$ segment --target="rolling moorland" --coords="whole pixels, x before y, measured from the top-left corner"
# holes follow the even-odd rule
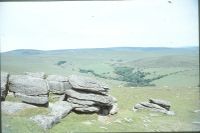
[[[200,109],[199,75],[199,47],[175,48],[141,48],[122,47],[120,48],[108,48],[86,49],[53,50],[47,51],[22,49],[1,53],[1,71],[7,72],[11,74],[21,74],[24,72],[44,72],[47,74],[55,74],[67,76],[74,74],[87,76],[95,78],[108,84],[110,88],[110,94],[117,98],[118,101],[119,111],[116,115],[111,116],[103,122],[98,120],[98,114],[81,114],[71,113],[51,129],[44,130],[28,119],[32,116],[43,113],[43,114],[47,113],[47,109],[42,107],[33,110],[27,109],[13,115],[9,115],[2,113],[2,132],[10,133],[33,132],[55,132],[59,133],[70,132],[120,132],[125,131],[140,132],[148,131],[152,132],[161,131],[200,131],[200,126],[198,122],[200,122],[200,111],[195,111]],[[146,110],[134,112],[132,109],[135,104],[142,101],[147,101],[150,98],[156,98],[171,101],[172,109],[176,114],[173,116],[169,116],[164,114],[151,112]],[[7,96],[5,100],[10,101],[17,100],[10,96]],[[127,122],[125,118],[129,118],[133,120],[132,122]],[[54,98],[49,100],[54,103]]]

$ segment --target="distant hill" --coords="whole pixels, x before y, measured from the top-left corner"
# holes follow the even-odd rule
[[[183,53],[183,55],[173,55],[157,57],[151,57],[142,59],[134,60],[135,61],[126,62],[126,64],[128,64],[132,66],[146,68],[151,68],[168,67],[198,67],[199,65],[199,57],[197,56],[187,55],[186,57]]]
[[[112,47],[110,48],[95,48],[77,49],[71,49],[53,50],[45,50],[47,51],[42,50],[26,49],[19,49],[6,52],[2,52],[1,54],[13,55],[17,56],[24,55],[37,55],[42,54],[53,55],[60,54],[71,53],[78,52],[76,53],[89,52],[111,52],[109,51],[116,52],[121,52],[119,51],[128,52],[159,52],[164,53],[162,52],[171,53],[181,53],[185,52],[194,53],[198,53],[199,49],[198,47],[192,47],[174,48],[156,47]]]

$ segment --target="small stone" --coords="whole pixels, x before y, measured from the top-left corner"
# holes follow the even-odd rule
[[[101,126],[100,128],[107,130],[108,128]]]
[[[118,119],[113,122],[118,123],[122,124],[121,123],[123,122],[119,119]]]
[[[195,113],[196,113],[200,112],[200,109],[196,110],[192,111]]]
[[[88,125],[92,125],[92,122],[88,121],[85,121],[81,123],[84,123],[82,124]]]

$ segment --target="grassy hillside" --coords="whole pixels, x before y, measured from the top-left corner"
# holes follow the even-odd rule
[[[107,83],[111,88],[110,93],[117,98],[120,110],[118,114],[108,118],[103,122],[98,121],[98,117],[96,114],[90,115],[79,115],[72,113],[51,129],[47,131],[45,131],[30,121],[29,118],[37,113],[46,113],[46,109],[42,108],[34,110],[26,110],[16,114],[15,117],[4,114],[2,114],[3,125],[3,132],[11,132],[15,133],[28,132],[41,132],[56,132],[60,133],[65,132],[93,132],[140,131],[200,131],[199,125],[191,123],[195,121],[200,121],[200,112],[194,114],[194,110],[200,109],[199,92],[199,64],[199,56],[198,47],[186,48],[127,48],[87,49],[42,51],[38,50],[18,50],[1,53],[1,71],[5,71],[14,74],[19,74],[27,71],[38,72],[44,72],[47,74],[55,74],[64,75],[77,74],[89,76],[96,78]],[[126,67],[143,72],[150,73],[143,78],[148,79],[157,77],[161,75],[168,75],[150,82],[156,86],[136,87],[126,87],[127,81],[113,80],[118,76],[115,72],[115,67]],[[172,103],[172,109],[176,112],[176,116],[168,116],[157,113],[158,116],[153,116],[154,113],[146,111],[134,112],[131,110],[134,104],[142,101],[146,101],[149,97],[158,98],[168,100]],[[91,73],[81,73],[79,69],[91,70],[96,74],[101,76],[97,76]],[[134,122],[127,122],[124,118],[131,118]],[[8,96],[7,100],[11,101],[14,99]],[[102,76],[110,77],[112,78],[100,78]],[[93,124],[87,124],[89,120]],[[150,120],[150,122],[145,122],[146,120]]]

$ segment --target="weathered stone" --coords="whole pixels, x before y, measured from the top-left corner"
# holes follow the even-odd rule
[[[86,100],[93,101],[97,104],[99,104],[108,105],[108,106],[113,104],[113,100],[112,97],[104,95],[101,95],[89,93],[78,92],[73,90],[66,90],[65,92],[67,96],[81,100]]]
[[[98,113],[100,109],[101,108],[97,107],[91,106],[93,107],[78,107],[74,109],[76,111],[86,113]]]
[[[32,120],[41,127],[45,129],[49,129],[50,128],[57,123],[59,123],[60,119],[60,118],[54,115],[49,115],[51,114],[47,115],[37,115],[33,117],[29,118]]]
[[[45,73],[43,72],[25,72],[24,74],[32,77],[44,79],[45,77]]]
[[[68,82],[68,77],[57,75],[48,75],[46,79],[49,81],[53,81],[64,82]]]
[[[139,109],[145,109],[156,112],[160,112],[168,115],[175,115],[175,112],[174,111],[170,111],[156,104],[152,103],[145,102],[141,102],[137,104],[133,107],[133,109],[131,110],[135,111]]]
[[[42,104],[40,105],[44,104],[47,104],[48,102],[48,96],[47,95],[39,96],[28,96],[23,94],[17,93],[15,93],[15,96],[19,98],[23,101],[27,103],[36,104]]]
[[[71,89],[71,84],[70,86],[69,82],[65,82],[51,81],[47,81],[49,86],[49,91],[56,94],[64,94],[65,92],[65,90],[70,89]]]
[[[25,109],[30,108],[35,108],[38,106],[30,105],[25,103],[11,102],[7,101],[3,101],[2,103],[1,101],[1,108],[3,113],[11,114],[16,113]]]
[[[81,90],[85,91],[90,92],[101,94],[107,94],[109,88],[108,87],[108,86],[103,83],[88,77],[79,76],[75,75],[71,75],[70,77],[69,75],[69,81],[72,86],[73,89]]]
[[[11,75],[9,78],[9,90],[13,92],[20,93],[28,95],[43,95],[48,94],[48,89],[47,84],[45,80],[40,78],[36,78],[26,75]]]
[[[149,108],[153,109],[166,110],[166,109],[156,104],[145,102],[140,102],[141,105],[146,107]]]
[[[95,105],[95,102],[93,101],[85,100],[81,100],[74,98],[70,97],[66,99],[68,100],[67,101],[71,103],[83,105],[87,105],[90,106]]]
[[[49,87],[50,92],[58,94],[64,94],[65,90],[70,89],[72,88],[70,87],[72,87],[68,81],[68,78],[64,76],[56,75],[49,75],[47,78],[47,80]]]
[[[1,72],[1,99],[2,101],[5,100],[6,97],[8,92],[8,80],[9,74],[5,72]]]
[[[158,105],[168,110],[169,110],[171,105],[170,102],[158,99],[156,99],[150,98],[149,101],[151,103],[157,104]]]
[[[138,102],[135,106],[134,104],[133,110],[136,109],[144,109],[148,108],[144,106],[139,103]]]
[[[71,104],[65,101],[60,101],[56,102],[53,104],[49,106],[50,110],[51,113],[49,114],[54,115],[60,118],[60,119],[63,118],[68,115],[73,108]]]
[[[64,94],[60,96],[59,101],[64,101],[65,99],[65,94]]]
[[[113,115],[117,113],[118,113],[119,110],[118,105],[117,103],[113,103],[113,104],[109,113],[109,114]]]

